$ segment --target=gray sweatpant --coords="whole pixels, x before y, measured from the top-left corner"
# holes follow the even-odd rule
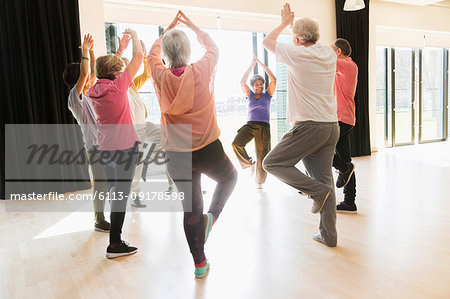
[[[321,216],[319,229],[322,236],[328,246],[336,246],[337,242],[336,221],[336,203],[332,170],[332,163],[336,145],[339,138],[339,128],[338,123],[305,121],[306,122],[297,122],[289,132],[285,134],[279,143],[268,153],[263,162],[264,169],[295,189],[299,190],[312,197],[324,196],[331,189],[329,196],[320,214]],[[300,161],[302,161],[307,171],[307,176],[294,166]]]

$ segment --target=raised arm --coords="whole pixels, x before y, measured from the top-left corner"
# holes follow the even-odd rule
[[[116,56],[120,58],[123,56],[123,52],[125,51],[128,46],[131,39],[131,36],[126,34],[124,34],[121,39],[118,35],[117,39],[118,37],[119,48],[115,54]]]
[[[293,21],[295,16],[293,11],[291,11],[290,6],[287,2],[283,7],[281,11],[281,16],[282,20],[280,25],[279,25],[274,29],[265,37],[263,41],[263,45],[267,50],[273,52],[271,53],[275,53],[276,46],[278,37],[283,31],[286,27],[291,26],[293,25]]]
[[[133,81],[133,87],[136,89],[134,90],[139,90],[145,83],[150,77],[149,69],[148,66],[147,62],[146,49],[145,45],[142,40],[141,43],[141,44],[144,56],[144,61],[143,66],[144,64],[144,70],[142,74],[138,76],[135,77]]]
[[[75,84],[77,91],[79,97],[83,91],[85,85],[88,77],[89,69],[89,65],[88,60],[89,62],[88,54],[91,47],[93,43],[93,39],[91,34],[86,34],[83,41],[82,48],[82,56],[80,66],[80,74],[77,81],[76,86]]]
[[[201,33],[203,33],[203,31],[190,20],[181,10],[178,13],[179,17],[179,21],[184,24],[189,28],[192,30],[198,35]]]
[[[268,74],[270,82],[269,83],[267,90],[270,96],[273,96],[274,91],[275,93],[276,85],[276,77],[268,67],[258,59],[256,58],[257,63],[261,65],[265,72]]]
[[[130,78],[134,78],[137,72],[138,71],[143,60],[144,54],[143,55],[141,44],[136,32],[133,30],[129,28],[125,30],[124,34],[129,34],[131,37],[133,45],[133,51],[132,58],[125,70],[129,73],[130,77]]]
[[[244,94],[247,98],[249,95],[251,90],[247,84],[247,82],[250,72],[253,70],[257,63],[256,56],[254,56],[252,62],[250,66],[244,74],[241,80],[241,87]]]
[[[93,42],[90,49],[89,50],[90,65],[90,69],[89,82],[88,81],[89,88],[93,86],[96,80],[95,68],[95,64],[96,58],[94,52],[94,42]]]
[[[219,55],[219,49],[215,43],[207,33],[203,31],[197,26],[180,10],[178,13],[178,20],[192,30],[197,35],[197,39],[202,46],[206,49],[206,53],[197,63],[204,64],[208,64],[210,74],[214,72],[218,59]]]
[[[151,48],[147,57],[147,65],[153,79],[154,83],[158,86],[160,86],[161,74],[167,69],[164,65],[162,60],[161,41],[163,36],[167,31],[172,29],[179,24],[179,11],[171,23],[164,31],[154,43]]]

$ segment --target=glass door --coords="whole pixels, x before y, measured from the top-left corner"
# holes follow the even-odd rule
[[[447,70],[443,63],[446,59],[446,53],[445,49],[433,48],[424,48],[420,53],[420,81],[421,83],[419,88],[420,92],[419,100],[420,104],[419,117],[419,142],[421,143],[445,140],[446,136],[446,130],[444,126],[447,115],[446,96],[444,98],[444,87],[446,84],[446,74]]]
[[[393,48],[392,51],[392,84],[392,116],[392,126],[393,130],[392,137],[394,146],[412,144],[414,143],[414,83],[415,69],[414,65],[415,59],[415,54],[414,49],[408,48]]]

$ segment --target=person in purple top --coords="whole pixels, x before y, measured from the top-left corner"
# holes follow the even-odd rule
[[[241,81],[241,86],[244,93],[248,100],[248,105],[249,109],[248,116],[248,121],[244,126],[240,128],[232,144],[235,153],[243,169],[251,167],[252,175],[255,171],[255,163],[256,165],[256,184],[258,189],[262,189],[262,184],[265,182],[267,174],[261,165],[264,158],[271,149],[270,126],[270,105],[271,99],[276,87],[276,78],[269,68],[254,56],[251,64],[247,71],[245,72]],[[270,79],[270,83],[266,91],[264,91],[265,79],[260,75],[254,75],[250,80],[250,84],[254,90],[252,91],[247,84],[247,80],[250,73],[257,63],[261,66],[268,75]],[[244,147],[253,139],[255,139],[256,161],[249,157]]]

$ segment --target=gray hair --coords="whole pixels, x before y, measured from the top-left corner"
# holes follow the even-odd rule
[[[298,20],[294,23],[293,29],[293,33],[298,36],[299,39],[303,42],[307,42],[316,43],[318,40],[320,36],[319,31],[319,27],[318,22],[310,18],[302,18]]]
[[[178,68],[187,65],[190,58],[191,50],[190,44],[189,40],[187,36],[182,30],[172,29],[165,33],[162,39],[162,50],[168,61],[170,67]]]
[[[250,83],[252,87],[256,81],[261,80],[264,85],[265,81],[265,80],[261,75],[257,74],[253,76],[250,80]]]

